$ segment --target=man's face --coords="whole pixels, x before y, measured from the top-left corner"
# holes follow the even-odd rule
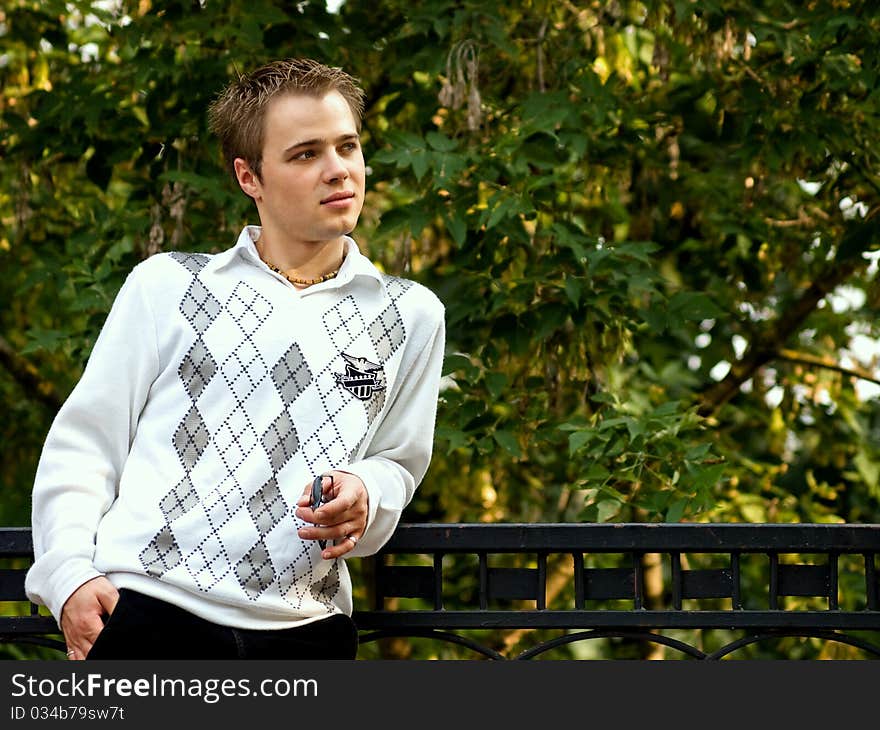
[[[363,205],[365,189],[365,166],[354,117],[345,99],[339,92],[332,91],[322,98],[288,93],[273,100],[266,109],[261,178],[238,174],[243,189],[256,200],[265,239],[276,246],[323,244],[337,240],[354,229]]]

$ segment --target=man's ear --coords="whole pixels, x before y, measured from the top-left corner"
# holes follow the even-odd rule
[[[247,161],[242,158],[236,158],[233,163],[236,177],[240,186],[244,193],[251,197],[257,202],[261,196],[261,188],[260,181],[258,177],[251,168]]]

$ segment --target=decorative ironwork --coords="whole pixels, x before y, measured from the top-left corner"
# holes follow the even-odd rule
[[[618,638],[662,645],[693,659],[715,660],[729,657],[750,644],[787,637],[810,637],[860,648],[869,657],[880,658],[880,638],[868,640],[851,632],[880,632],[880,585],[876,563],[880,547],[880,525],[756,524],[403,524],[372,565],[374,606],[354,614],[365,644],[386,637],[425,637],[460,644],[489,659],[533,659],[568,644],[603,638]],[[487,628],[553,630],[558,634],[510,657],[461,634]],[[733,630],[743,635],[710,652],[660,632],[680,630]],[[663,580],[660,603],[648,603],[644,556],[659,553]],[[469,567],[473,578],[472,599],[448,595],[453,575],[459,593]],[[554,595],[548,595],[549,563],[553,562],[556,578]],[[841,580],[840,561],[846,561],[848,569]],[[560,591],[558,576],[566,578]]]
[[[868,658],[880,658],[880,525],[754,524],[402,524],[365,573],[374,599],[372,607],[354,612],[364,645],[389,637],[422,638],[466,648],[476,656],[492,660],[545,658],[564,646],[599,639],[620,639],[659,645],[695,660],[723,660],[754,644],[789,637],[813,638],[859,648]],[[0,571],[0,602],[28,602],[22,585],[33,552],[28,528],[0,528],[0,558],[15,564]],[[0,642],[37,644],[64,650],[55,621],[30,604],[30,615],[0,615]],[[525,630],[538,639],[528,648],[508,656],[472,635],[488,629]],[[682,630],[737,632],[738,637],[710,650],[664,633]],[[661,591],[646,591],[645,556],[660,557]]]

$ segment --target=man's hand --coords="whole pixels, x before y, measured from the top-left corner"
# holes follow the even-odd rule
[[[105,624],[103,618],[112,614],[118,600],[118,591],[107,578],[100,576],[85,582],[68,598],[62,609],[61,626],[67,644],[68,656],[71,660],[84,660]]]
[[[338,558],[352,550],[365,530],[368,517],[368,493],[361,479],[355,475],[342,471],[332,471],[333,481],[326,475],[323,481],[324,503],[315,510],[311,510],[311,482],[307,485],[303,494],[297,501],[296,516],[311,524],[298,530],[299,536],[304,539],[335,541],[335,544],[328,543],[322,552],[322,558],[327,559]]]

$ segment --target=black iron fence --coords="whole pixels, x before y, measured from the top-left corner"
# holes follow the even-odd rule
[[[785,636],[809,638],[855,647],[863,658],[880,658],[880,582],[877,557],[880,552],[880,525],[829,524],[402,524],[380,554],[363,562],[358,577],[367,582],[372,605],[354,611],[363,647],[383,639],[417,638],[465,647],[476,658],[507,659],[554,658],[554,649],[602,638],[617,638],[666,648],[676,655],[699,659],[735,658],[744,647]],[[22,613],[24,575],[31,552],[30,532],[25,528],[0,528],[0,558],[13,563],[0,571],[0,603],[11,611],[0,617],[0,642],[41,644],[63,650],[54,620],[31,606]],[[498,647],[506,631],[541,637],[525,649],[508,654]],[[714,631],[724,634],[724,642],[708,650],[701,634]],[[697,631],[698,640],[683,640],[682,632]]]

